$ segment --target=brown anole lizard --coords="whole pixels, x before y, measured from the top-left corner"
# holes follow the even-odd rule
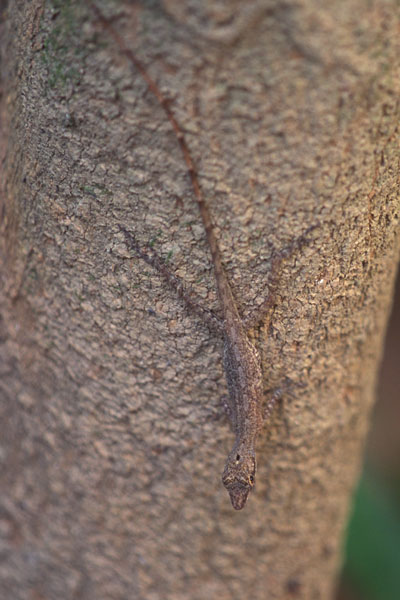
[[[121,51],[140,74],[164,111],[172,127],[184,158],[206,234],[211,254],[214,269],[219,302],[222,315],[221,329],[223,338],[223,361],[229,392],[229,410],[235,435],[235,443],[227,459],[222,477],[223,483],[229,494],[233,507],[237,510],[242,509],[255,482],[256,466],[256,441],[265,419],[270,413],[279,395],[272,396],[263,411],[263,381],[260,358],[257,350],[247,334],[248,329],[241,317],[223,266],[219,247],[211,217],[183,131],[176,119],[167,100],[142,64],[127,46],[123,39],[112,25],[101,13],[94,3],[89,2],[96,16],[118,45]],[[156,258],[140,249],[132,234],[121,227],[128,245],[143,259],[162,272],[169,282],[176,276],[171,276]],[[263,305],[264,315],[273,302],[270,296]]]

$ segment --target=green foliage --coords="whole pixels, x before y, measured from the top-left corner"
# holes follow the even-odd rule
[[[390,485],[379,480],[372,473],[365,469],[355,495],[353,514],[350,520],[346,544],[346,556],[344,568],[344,573],[346,578],[362,596],[366,600],[398,600],[400,596],[400,504],[398,496],[399,482],[391,482]]]

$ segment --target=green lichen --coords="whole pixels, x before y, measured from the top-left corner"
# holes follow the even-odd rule
[[[72,0],[48,0],[48,8],[51,14],[52,28],[46,31],[43,31],[44,39],[42,47],[41,58],[43,64],[47,67],[49,88],[65,87],[67,83],[78,84],[80,77],[79,68],[76,67],[82,60],[85,51],[84,46],[79,37],[78,16],[77,12],[79,8],[76,2]]]
[[[96,198],[100,192],[101,195],[112,196],[112,192],[103,185],[99,184],[92,184],[91,186],[87,185],[81,187],[82,191]]]

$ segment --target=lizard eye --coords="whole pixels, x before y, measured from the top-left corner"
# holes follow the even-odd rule
[[[238,453],[236,456],[236,463],[238,463],[239,462],[241,457],[240,456]]]
[[[254,483],[254,476],[252,475],[250,475],[249,480],[252,486]]]

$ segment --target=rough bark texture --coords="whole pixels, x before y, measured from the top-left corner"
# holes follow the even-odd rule
[[[119,16],[115,24],[168,97],[184,129],[217,225],[225,264],[237,298],[246,314],[266,297],[272,252],[282,250],[313,224],[307,244],[284,262],[270,327],[258,330],[267,390],[282,386],[285,398],[259,443],[257,487],[243,512],[234,512],[219,477],[233,438],[220,401],[226,391],[220,356],[220,343],[147,266],[129,254],[116,226],[122,222],[144,243],[156,237],[155,246],[169,261],[211,308],[216,306],[215,287],[204,235],[182,157],[168,121],[141,79],[98,25],[84,3],[13,0],[3,18],[2,41],[3,60],[1,233],[2,322],[1,339],[1,536],[0,597],[15,600],[64,599],[161,600],[328,598],[339,559],[341,536],[363,446],[399,250],[398,118],[399,78],[398,2],[389,0],[300,0],[294,3],[187,1],[98,2],[108,16]]]

